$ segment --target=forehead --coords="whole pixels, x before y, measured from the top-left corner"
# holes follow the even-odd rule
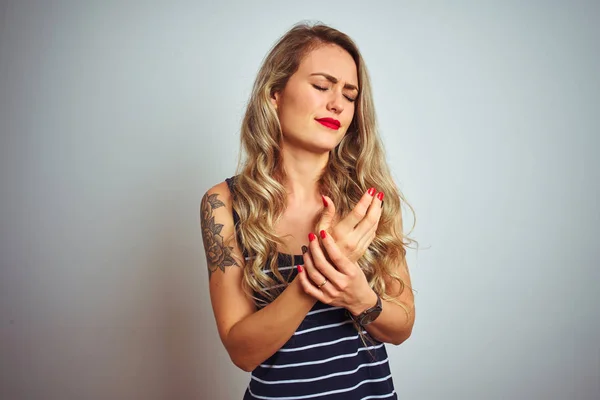
[[[343,83],[349,83],[358,86],[357,68],[353,58],[347,51],[336,45],[323,45],[309,52],[303,59],[300,64],[297,72],[304,76],[308,76],[313,73],[319,72],[329,74],[336,78]]]

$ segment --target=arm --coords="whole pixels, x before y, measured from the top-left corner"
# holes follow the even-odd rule
[[[395,280],[386,280],[386,292],[397,301],[404,305],[406,309],[394,302],[382,299],[382,311],[376,320],[364,327],[370,335],[380,341],[397,345],[401,344],[410,337],[415,321],[415,312],[414,297],[410,277],[405,259],[404,258],[397,268],[397,271],[404,284],[404,288],[399,292],[401,288],[399,282]],[[348,311],[357,316],[367,309],[374,306],[377,300],[377,296],[373,290],[370,290],[357,305],[349,308]]]
[[[252,300],[242,290],[243,270],[243,256],[235,236],[230,193],[225,182],[210,189],[203,197],[201,205],[201,227],[209,274],[209,287],[212,306],[220,338],[234,364],[245,371],[251,371],[281,348],[293,334],[315,302],[314,298],[305,294],[295,279],[273,302],[257,312]]]
[[[320,232],[324,251],[314,235],[310,241],[310,253],[304,256],[306,273],[299,274],[305,292],[325,303],[343,307],[356,316],[376,304],[377,296],[369,286],[364,274],[356,262],[373,240],[380,216],[383,195],[374,196],[374,191],[364,195],[349,215],[332,228],[328,229],[335,211],[333,204],[329,198],[325,197],[324,205],[327,209],[325,221]],[[390,278],[386,279],[386,294],[407,308],[404,308],[395,302],[382,300],[382,311],[377,319],[364,328],[374,337],[380,341],[398,345],[410,337],[415,319],[414,299],[410,277],[405,258],[399,259],[394,269],[404,284],[403,289],[398,281]],[[314,285],[325,281],[329,282],[320,289]],[[325,257],[324,249],[329,257]]]

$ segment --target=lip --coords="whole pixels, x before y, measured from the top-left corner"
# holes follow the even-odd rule
[[[316,121],[327,127],[331,129],[337,130],[339,129],[341,125],[340,121],[337,120],[332,118],[319,118],[321,119],[316,119]]]

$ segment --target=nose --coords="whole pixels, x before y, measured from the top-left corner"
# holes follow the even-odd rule
[[[341,92],[335,91],[331,91],[331,97],[327,105],[327,109],[332,112],[339,114],[344,110],[343,99],[343,95]]]

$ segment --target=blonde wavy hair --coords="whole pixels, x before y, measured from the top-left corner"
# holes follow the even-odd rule
[[[285,178],[282,162],[281,144],[282,132],[277,113],[270,99],[273,94],[283,89],[291,75],[296,72],[303,57],[320,46],[334,44],[346,50],[353,58],[357,67],[360,92],[356,100],[353,120],[346,134],[337,147],[330,152],[329,161],[318,182],[321,192],[333,200],[338,215],[341,219],[350,212],[368,188],[373,187],[386,193],[385,202],[375,239],[358,262],[374,291],[384,299],[394,301],[408,311],[406,307],[393,299],[394,294],[386,293],[386,278],[400,282],[400,292],[405,289],[405,284],[392,267],[405,258],[407,245],[414,241],[403,234],[401,208],[403,201],[414,212],[396,186],[391,176],[378,132],[370,82],[365,64],[357,46],[349,36],[324,24],[298,23],[282,36],[265,58],[256,78],[241,127],[241,146],[233,199],[233,206],[240,218],[237,230],[242,247],[247,251],[244,267],[244,288],[258,306],[263,306],[277,296],[283,289],[268,291],[264,288],[285,288],[287,281],[277,269],[278,248],[285,248],[283,241],[275,234],[274,226],[285,211],[286,192],[282,183]],[[256,293],[263,293],[265,298],[257,297]]]

